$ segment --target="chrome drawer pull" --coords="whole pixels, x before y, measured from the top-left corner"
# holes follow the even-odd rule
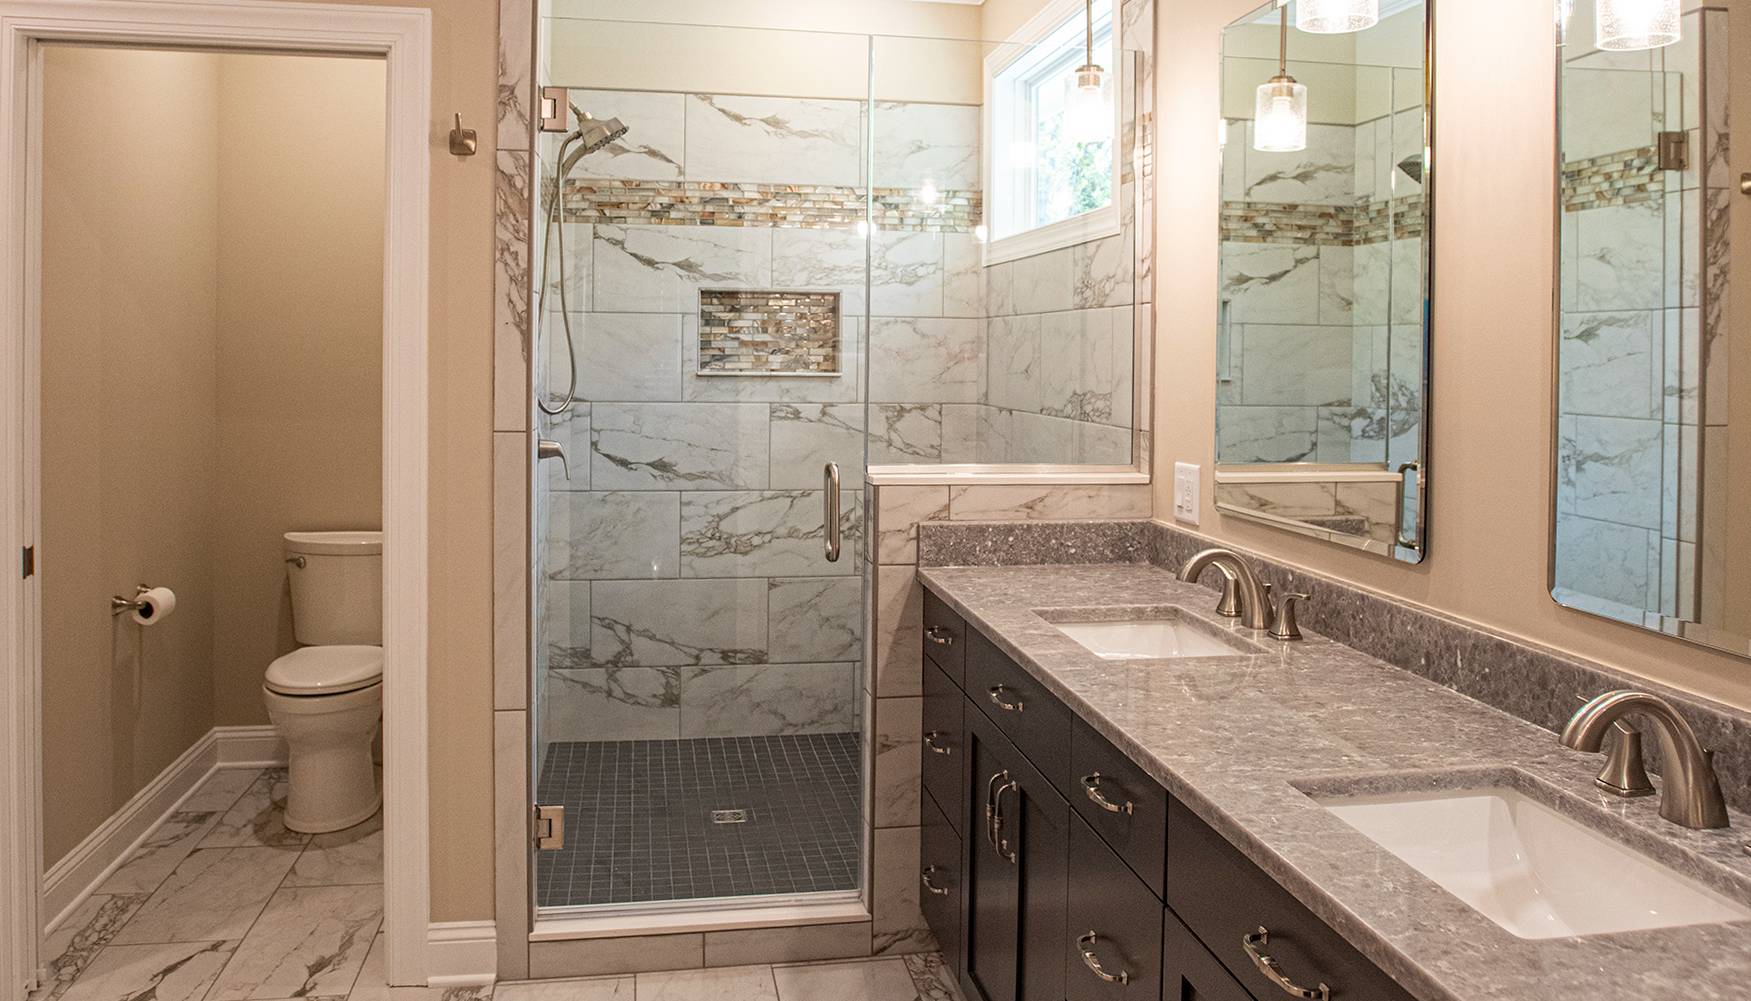
[[[1123,813],[1127,815],[1134,815],[1134,804],[1127,799],[1122,805],[1113,802],[1107,798],[1099,791],[1103,778],[1099,772],[1095,772],[1090,775],[1083,777],[1081,781],[1087,798],[1105,811],[1111,813]]]
[[[944,626],[933,626],[926,630],[926,637],[932,642],[938,645],[947,647],[952,645],[954,638],[950,629]]]
[[[952,752],[952,748],[939,744],[938,740],[942,737],[942,731],[927,731],[923,736],[925,746],[934,753],[949,756]]]
[[[921,872],[921,881],[926,891],[933,895],[945,896],[950,893],[949,888],[937,886],[932,880],[932,875],[940,870],[937,866],[932,865],[923,868]]]
[[[985,811],[986,840],[995,850],[997,846],[997,828],[996,797],[999,784],[1007,781],[1009,776],[1007,770],[1002,770],[993,774],[988,781]]]
[[[1260,950],[1269,943],[1269,931],[1261,925],[1256,932],[1243,937],[1243,944],[1247,954],[1259,971],[1290,996],[1308,1001],[1329,1001],[1331,994],[1329,987],[1323,983],[1312,989],[1302,987],[1291,981],[1274,958]]]
[[[1009,689],[1002,684],[989,687],[988,691],[991,701],[1000,708],[1006,711],[1020,712],[1024,711],[1024,703],[1019,699],[1013,702],[1004,701],[1003,693]]]
[[[1083,963],[1095,976],[1104,982],[1128,985],[1130,976],[1127,971],[1121,970],[1115,974],[1106,972],[1091,948],[1099,936],[1092,930],[1078,938],[1078,946]]]
[[[1015,849],[1011,851],[1009,839],[1003,835],[1004,821],[1002,810],[1003,794],[1013,790],[1019,792],[1019,781],[1011,779],[996,789],[995,796],[994,847],[998,855],[1011,864],[1018,864],[1019,839]],[[1009,773],[1003,772],[1004,777]]]

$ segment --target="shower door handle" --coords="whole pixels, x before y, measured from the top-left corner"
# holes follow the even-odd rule
[[[837,562],[841,553],[841,506],[839,469],[835,462],[829,461],[823,467],[823,488],[824,554],[827,562]]]

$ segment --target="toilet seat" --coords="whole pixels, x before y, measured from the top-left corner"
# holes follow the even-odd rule
[[[330,645],[302,647],[274,660],[265,673],[264,686],[268,691],[287,696],[327,696],[357,691],[377,684],[382,678],[382,647],[373,645]]]

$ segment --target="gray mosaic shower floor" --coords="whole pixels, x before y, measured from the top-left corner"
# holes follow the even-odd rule
[[[857,734],[824,734],[633,741],[558,742],[549,746],[539,775],[539,802],[565,805],[567,845],[563,850],[536,852],[538,906],[552,907],[854,889],[858,880],[861,785]],[[714,811],[744,811],[741,823],[714,823]]]

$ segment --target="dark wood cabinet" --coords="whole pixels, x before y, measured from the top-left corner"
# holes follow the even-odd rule
[[[939,665],[926,659],[923,668],[922,740],[921,765],[923,787],[947,817],[949,823],[958,835],[965,836],[961,807],[964,799],[962,788],[965,753],[963,731],[964,698],[961,691]]]
[[[919,900],[922,912],[937,941],[940,952],[951,969],[960,968],[963,883],[961,874],[964,857],[962,841],[945,814],[931,797],[925,796],[921,805],[922,820]]]
[[[963,684],[963,673],[966,627],[964,620],[935,595],[926,591],[924,597],[923,621],[924,633],[924,648],[927,659],[933,661],[941,667],[957,686]]]
[[[1081,817],[1072,817],[1070,837],[1066,979],[1067,1001],[1158,1001],[1161,995],[1161,961],[1163,908],[1160,901]]]
[[[1170,910],[1164,918],[1163,961],[1163,1001],[1255,1001],[1252,995],[1238,983]]]

